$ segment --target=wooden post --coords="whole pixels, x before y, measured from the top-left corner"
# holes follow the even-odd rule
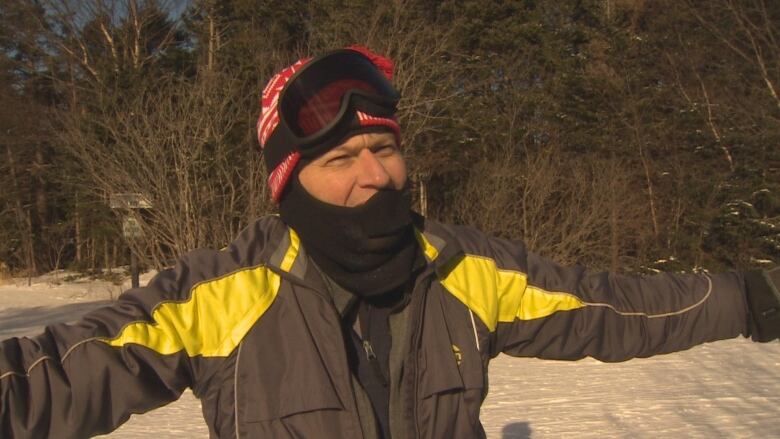
[[[138,264],[137,257],[131,245],[130,252],[130,260],[131,282],[131,288],[139,288],[139,269]]]
[[[142,238],[142,229],[137,219],[129,214],[131,210],[146,209],[153,208],[148,199],[143,194],[131,193],[126,194],[112,194],[109,201],[111,209],[120,209],[124,211],[125,215],[122,226],[123,230],[123,234],[129,245],[130,249],[130,260],[131,282],[132,288],[139,288],[139,269],[137,256],[134,249],[137,240]]]

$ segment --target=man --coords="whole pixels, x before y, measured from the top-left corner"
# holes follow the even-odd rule
[[[487,390],[487,363],[497,354],[571,360],[591,356],[609,362],[681,350],[704,342],[744,335],[763,342],[780,337],[780,270],[744,274],[629,276],[586,273],[582,267],[562,267],[526,250],[521,243],[495,239],[471,228],[439,224],[411,213],[409,188],[394,109],[399,96],[391,84],[392,63],[364,49],[353,47],[301,61],[277,74],[265,89],[258,133],[269,170],[269,185],[281,215],[259,219],[223,251],[196,250],[183,257],[175,268],[161,272],[147,287],[129,291],[112,306],[90,313],[76,325],[54,325],[33,339],[11,339],[0,344],[0,437],[83,437],[113,430],[130,416],[172,402],[189,386],[201,401],[211,436],[225,438],[463,438],[484,437],[478,414]]]

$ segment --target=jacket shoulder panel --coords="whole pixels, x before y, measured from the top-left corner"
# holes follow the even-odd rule
[[[272,304],[279,290],[282,278],[275,270],[289,271],[297,257],[299,245],[296,235],[285,227],[277,218],[263,218],[243,231],[234,243],[221,252],[198,250],[187,255],[178,266],[160,279],[155,278],[147,289],[156,290],[166,283],[166,277],[176,277],[174,295],[186,291],[180,298],[163,299],[153,306],[150,319],[132,321],[121,328],[117,336],[98,338],[111,346],[120,347],[131,343],[144,346],[162,354],[171,354],[184,350],[189,357],[197,356],[212,357],[229,355],[253,325]],[[257,265],[244,266],[251,262]]]
[[[142,345],[164,355],[171,354],[184,350],[189,357],[200,356],[209,357],[229,355],[253,325],[273,303],[281,281],[280,276],[264,265],[242,269],[219,278],[201,283],[193,288],[188,299],[182,302],[167,302],[157,306],[152,315],[152,322],[133,322],[124,327],[116,338],[100,340],[114,347],[121,347],[130,343]]]
[[[577,309],[586,306],[581,300],[572,294],[549,291],[528,284],[528,275],[522,268],[525,264],[525,247],[520,243],[509,245],[470,227],[456,226],[428,223],[432,226],[429,237],[422,233],[420,237],[424,251],[430,260],[438,256],[438,250],[430,240],[453,241],[463,252],[439,274],[440,281],[447,291],[457,298],[482,320],[486,327],[492,332],[499,322],[512,322],[516,320],[530,320],[546,317],[556,312]],[[438,238],[437,231],[446,237]]]
[[[527,285],[527,274],[516,271],[499,269],[494,260],[479,255],[465,255],[441,281],[446,290],[466,305],[472,312],[478,316],[492,333],[499,322],[512,322],[516,320],[531,320],[546,317],[556,312],[577,309],[586,306],[581,300],[572,294],[548,291]]]

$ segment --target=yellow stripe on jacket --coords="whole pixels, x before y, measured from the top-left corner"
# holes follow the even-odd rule
[[[190,356],[219,357],[228,355],[233,351],[255,323],[272,304],[279,290],[281,279],[279,275],[263,265],[239,270],[218,278],[199,283],[192,288],[189,299],[183,302],[164,302],[152,312],[153,322],[135,322],[125,326],[117,337],[100,340],[114,347],[120,347],[130,344],[142,345],[164,355],[176,353],[183,350]],[[282,261],[282,267],[286,272],[292,267],[298,252],[299,239],[291,230],[291,244]]]
[[[467,306],[472,312],[478,316],[491,332],[495,330],[499,322],[512,322],[516,320],[532,320],[546,317],[560,311],[573,310],[587,306],[580,299],[569,293],[550,292],[527,284],[527,274],[517,271],[499,269],[492,258],[467,254],[441,281],[445,289]],[[423,233],[417,233],[425,255],[432,259],[438,256],[438,251],[425,237]]]

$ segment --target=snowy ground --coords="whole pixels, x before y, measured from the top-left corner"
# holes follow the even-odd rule
[[[701,346],[685,352],[616,364],[603,364],[591,359],[574,362],[557,362],[500,357],[492,362],[490,371],[491,391],[483,407],[482,420],[489,438],[504,439],[573,437],[581,438],[622,437],[706,438],[732,437],[780,438],[780,343],[755,344],[743,339],[735,339]],[[64,274],[33,279],[32,286],[18,279],[7,285],[0,285],[0,338],[37,333],[45,323],[71,320],[94,307],[103,305],[118,295],[120,287],[100,281],[61,282]],[[104,437],[117,438],[146,438],[153,433],[157,439],[209,437],[200,415],[200,404],[188,391],[178,402],[144,415],[136,415],[116,432]]]

